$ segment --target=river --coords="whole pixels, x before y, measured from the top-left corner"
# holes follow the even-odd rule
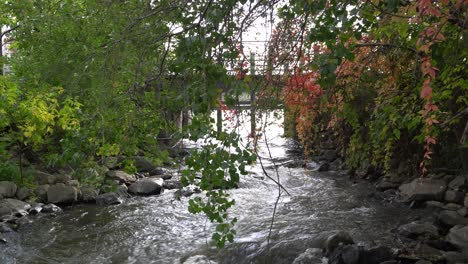
[[[203,255],[217,263],[289,263],[307,248],[316,246],[324,235],[333,230],[344,230],[350,233],[357,243],[367,246],[379,245],[398,246],[398,242],[391,230],[402,224],[423,215],[426,211],[412,210],[398,203],[384,202],[375,192],[371,183],[361,181],[356,183],[350,180],[343,171],[319,172],[302,168],[290,168],[280,165],[300,159],[291,141],[281,137],[280,119],[275,121],[266,131],[272,158],[264,143],[260,143],[260,154],[269,174],[276,178],[273,164],[277,165],[280,180],[290,195],[283,193],[278,202],[269,245],[268,238],[273,211],[278,194],[278,188],[273,182],[263,177],[262,169],[259,162],[250,168],[250,175],[242,177],[239,188],[229,191],[236,203],[230,212],[237,220],[235,242],[222,249],[215,249],[210,243],[212,226],[203,215],[191,215],[187,209],[188,198],[183,197],[180,201],[174,199],[174,191],[166,191],[158,196],[130,198],[120,205],[104,207],[82,204],[66,209],[55,217],[45,215],[34,217],[32,223],[22,226],[17,233],[8,234],[8,244],[0,246],[0,263],[26,263],[30,264],[61,263],[79,264],[85,263],[108,264],[182,263],[188,256]]]

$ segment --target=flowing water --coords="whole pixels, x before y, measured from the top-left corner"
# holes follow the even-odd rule
[[[291,150],[295,144],[279,136],[282,130],[278,125],[272,125],[266,132],[272,157],[270,159],[268,149],[262,143],[260,154],[270,176],[277,177],[273,164],[277,165],[280,180],[290,195],[283,193],[277,203],[277,210],[271,231],[270,244],[268,240],[273,211],[278,195],[278,187],[268,179],[264,178],[260,164],[251,167],[249,176],[242,178],[239,188],[229,191],[236,202],[230,213],[238,219],[236,241],[222,249],[217,249],[209,244],[212,226],[203,215],[191,215],[187,209],[188,198],[183,198],[179,201],[174,199],[174,191],[166,191],[158,196],[131,198],[121,205],[105,207],[90,205],[80,205],[67,209],[56,217],[44,216],[32,217],[33,222],[20,228],[17,233],[9,233],[7,237],[8,243],[0,246],[0,263],[26,263],[30,264],[55,263],[132,263],[136,264],[157,263],[181,263],[188,257],[195,255],[204,255],[217,263],[291,263],[295,257],[309,247],[320,246],[322,238],[332,230],[344,230],[350,233],[357,242],[366,246],[381,245],[395,246],[398,242],[390,230],[420,215],[425,211],[412,210],[395,203],[386,203],[374,195],[372,185],[365,182],[354,183],[342,172],[320,172],[282,166],[285,162],[299,159]]]

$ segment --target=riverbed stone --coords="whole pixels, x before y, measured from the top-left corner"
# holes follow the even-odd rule
[[[333,252],[336,248],[341,245],[345,245],[354,244],[354,242],[350,234],[344,231],[339,231],[334,234],[330,236],[329,236],[325,242],[325,249],[327,254],[329,254]]]
[[[151,195],[160,194],[161,192],[164,181],[160,178],[142,178],[144,179],[140,179],[134,183],[129,186],[129,192],[133,194],[140,195]]]
[[[48,203],[65,204],[70,204],[76,202],[78,197],[78,193],[76,188],[71,186],[68,186],[62,183],[57,183],[57,184],[50,186],[47,192],[47,199]]]
[[[56,175],[55,182],[53,183],[61,183],[66,184],[73,179],[72,178],[70,175],[64,174],[58,174],[60,175]],[[52,182],[51,184],[53,184]]]
[[[453,190],[458,191],[466,191],[468,187],[468,182],[466,177],[464,176],[456,176],[453,180],[449,182],[448,187]]]
[[[400,194],[402,198],[408,201],[425,201],[432,200],[441,201],[444,197],[445,191],[447,187],[445,181],[441,180],[437,180],[425,178],[421,179],[422,178],[417,178],[409,183],[403,184],[399,187]]]
[[[106,175],[107,177],[113,180],[115,180],[119,182],[119,183],[123,183],[128,184],[132,183],[136,181],[136,177],[125,172],[120,170],[111,170],[106,173]]]
[[[15,183],[10,181],[0,181],[0,195],[4,197],[5,198],[13,198],[15,195],[17,191],[17,187]]]
[[[42,208],[42,212],[45,213],[57,213],[62,211],[62,209],[56,205],[52,203],[51,203],[44,205]]]
[[[463,204],[465,195],[464,194],[463,192],[457,191],[449,190],[445,192],[445,196],[444,198],[446,202],[459,204]]]
[[[426,206],[426,207],[439,208],[444,208],[444,203],[437,201],[427,201],[425,202]]]
[[[437,218],[439,222],[443,224],[448,226],[463,225],[468,225],[468,218],[461,217],[456,211],[446,210],[440,212]]]
[[[465,217],[467,217],[468,215],[468,208],[464,207],[463,207],[459,209],[458,208],[457,212],[460,216]]]
[[[452,203],[448,203],[444,205],[443,209],[448,210],[456,211],[462,208],[462,206],[458,204]]]
[[[322,250],[318,248],[308,248],[305,252],[301,254],[294,260],[292,264],[321,264],[323,263],[322,258]]]
[[[183,186],[180,180],[173,180],[169,179],[171,180],[165,180],[163,184],[163,187],[166,189],[181,189]]]
[[[17,192],[16,193],[16,198],[20,199],[18,200],[23,200],[23,201],[32,196],[32,190],[28,188],[25,186],[18,188]]]
[[[371,264],[375,263],[375,264],[390,260],[394,258],[394,253],[392,249],[388,247],[384,246],[376,246],[378,247],[374,247],[367,250],[364,255],[365,263]]]
[[[140,172],[149,172],[155,169],[156,167],[151,161],[146,158],[142,156],[136,156],[128,159],[132,162],[133,162],[133,164],[139,173]]]
[[[396,189],[399,187],[399,183],[393,182],[392,182],[390,178],[386,177],[383,177],[381,181],[376,184],[376,189],[380,191],[385,191],[391,189]]]
[[[19,211],[24,210],[28,210],[31,206],[27,203],[19,200],[8,198],[7,198],[0,201],[0,217],[8,215],[11,215]]]
[[[431,223],[429,222],[417,221],[415,221],[410,223],[402,225],[397,229],[397,233],[405,237],[421,240],[430,239],[434,239],[439,237],[439,232],[437,227]]]
[[[85,202],[92,202],[96,201],[96,197],[98,196],[99,192],[97,189],[92,186],[88,185],[85,185],[80,188],[82,200]]]
[[[149,175],[152,176],[168,174],[171,174],[171,170],[170,170],[166,168],[161,167],[157,167],[155,168],[149,172]]]
[[[37,203],[30,206],[32,207],[28,210],[28,214],[35,215],[41,212],[43,208],[44,204],[42,203]]]
[[[448,264],[459,264],[468,263],[468,253],[466,252],[446,251],[448,252],[444,252],[444,255],[446,259]]]
[[[50,185],[46,184],[42,185],[39,185],[34,191],[35,195],[37,196],[38,200],[42,202],[46,202],[47,200],[47,194],[48,190],[50,187]]]
[[[56,180],[57,176],[49,173],[40,171],[37,171],[35,172],[37,181],[40,185],[43,185],[47,184],[51,185],[56,183]]]
[[[461,225],[457,225],[453,227],[452,227],[446,237],[446,240],[457,247],[458,249],[463,250],[468,250],[468,226]]]
[[[110,193],[105,193],[97,196],[96,199],[96,204],[99,205],[112,205],[121,204],[123,201],[117,193],[113,192],[108,192]]]

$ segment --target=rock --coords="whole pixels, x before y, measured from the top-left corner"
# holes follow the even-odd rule
[[[96,199],[96,204],[99,205],[113,205],[120,204],[123,202],[122,200],[117,193],[111,192],[109,193],[105,193],[97,196]]]
[[[129,198],[130,196],[130,194],[128,192],[128,187],[124,184],[117,186],[117,190],[116,193],[122,198]]]
[[[393,259],[394,258],[394,254],[392,249],[384,246],[378,246],[372,248],[368,250],[367,251],[365,255],[366,262],[364,263],[371,264],[379,264],[385,261],[388,261]]]
[[[28,213],[26,210],[19,210],[13,213],[15,214],[12,214],[16,217],[20,218],[25,216],[29,214]]]
[[[15,183],[8,181],[0,181],[0,195],[4,197],[5,198],[13,198],[15,195],[17,191],[17,187]]]
[[[57,183],[57,184],[50,186],[47,192],[47,199],[48,203],[65,204],[70,204],[76,202],[78,197],[78,193],[76,188],[71,186],[68,186],[62,183]]]
[[[461,252],[451,251],[447,251],[449,252],[444,252],[444,255],[446,259],[448,264],[457,264],[468,263],[468,253],[464,252],[460,253]]]
[[[171,171],[168,169],[160,167],[156,167],[156,168],[152,170],[149,172],[150,176],[162,175],[167,174],[171,174]]]
[[[399,184],[391,181],[389,178],[385,177],[383,177],[381,181],[376,185],[376,189],[380,191],[385,191],[391,189],[397,189],[399,186]]]
[[[457,212],[460,216],[465,217],[467,217],[468,215],[468,208],[464,207],[463,207],[459,209],[458,208]]]
[[[464,194],[463,192],[449,190],[445,192],[445,201],[450,203],[463,204],[465,195]]]
[[[32,192],[30,189],[24,186],[18,189],[16,193],[16,197],[20,200],[24,200],[23,201],[32,196],[33,193]]]
[[[133,194],[140,195],[151,195],[160,194],[161,192],[164,181],[160,178],[145,178],[137,181],[131,185],[129,187],[129,192]]]
[[[422,179],[418,178],[407,184],[402,184],[399,188],[400,194],[403,198],[409,201],[424,201],[433,200],[440,201],[444,198],[444,194],[446,189],[446,183],[442,180],[436,180],[424,178]]]
[[[39,184],[42,185],[48,184],[51,185],[56,183],[56,176],[45,172],[37,171],[36,172],[36,178]]]
[[[308,248],[305,252],[301,254],[294,260],[292,264],[322,264],[322,250],[317,248]]]
[[[119,170],[111,170],[106,173],[106,175],[107,177],[113,180],[116,180],[120,182],[118,183],[128,183],[126,184],[132,183],[136,181],[136,177],[133,175],[127,174],[126,172]]]
[[[146,158],[141,156],[136,156],[129,159],[130,160],[132,161],[138,172],[149,172],[155,169],[156,167],[153,163]]]
[[[359,264],[362,252],[361,248],[355,245],[340,245],[330,254],[328,263],[331,264]]]
[[[37,204],[32,205],[30,209],[29,208],[28,213],[34,215],[40,213],[42,211],[44,204],[40,203],[35,203]]]
[[[180,197],[188,197],[196,193],[200,193],[201,191],[199,187],[194,185],[190,185],[185,187],[175,192],[174,194],[176,198],[180,199]]]
[[[459,215],[456,211],[445,210],[441,212],[440,213],[437,218],[439,222],[447,226],[464,225],[468,225],[468,218],[464,218]]]
[[[443,209],[448,210],[456,211],[462,208],[462,206],[458,204],[452,203],[446,203],[448,204],[444,205]]]
[[[183,264],[217,264],[217,262],[211,260],[207,257],[203,255],[196,255],[194,256],[193,256],[184,261]]]
[[[89,185],[85,185],[81,187],[81,188],[82,200],[85,202],[92,202],[96,201],[96,197],[98,196],[99,191],[93,187]]]
[[[427,201],[426,204],[427,207],[440,208],[444,208],[444,204],[442,202],[436,201]]]
[[[72,177],[68,175],[64,174],[60,174],[62,175],[56,175],[56,178],[55,183],[61,183],[66,184],[73,179],[72,178]],[[51,184],[55,184],[53,183],[48,183]]]
[[[369,175],[373,174],[374,170],[373,166],[370,165],[368,160],[364,160],[360,165],[358,169],[356,169],[355,174],[356,176],[360,178],[364,178]]]
[[[446,237],[446,240],[457,247],[458,249],[463,250],[468,250],[468,226],[458,225],[456,225],[449,230],[449,232]]]
[[[426,244],[418,244],[414,249],[413,253],[418,259],[427,260],[433,261],[438,263],[444,260],[443,252],[439,250],[429,246]]]
[[[7,240],[1,236],[0,237],[0,243],[2,244],[6,244],[7,242]]]
[[[463,203],[465,207],[468,207],[468,194],[466,194],[464,199],[464,203]]]
[[[307,162],[305,166],[307,170],[311,170],[314,171],[318,170],[318,169],[320,166],[320,164],[314,161],[310,161],[308,162]]]
[[[400,226],[397,230],[397,233],[405,237],[407,237],[413,239],[423,240],[430,239],[434,239],[439,237],[439,233],[438,228],[434,225],[428,222],[416,221]]]
[[[181,189],[183,187],[182,183],[178,180],[165,180],[163,184],[163,188],[168,189]]]
[[[164,175],[159,175],[151,176],[151,178],[160,178],[164,180],[168,180],[172,178],[173,177],[172,174],[162,174]]]
[[[31,206],[27,203],[19,200],[8,198],[6,199],[0,200],[0,217],[7,215],[11,215],[14,214],[19,211],[24,211],[28,210]]]
[[[62,210],[61,208],[54,204],[50,203],[51,204],[44,205],[42,208],[42,212],[45,213],[54,213],[61,212]]]
[[[66,185],[74,187],[78,189],[80,186],[80,184],[78,180],[70,180],[65,183]]]
[[[468,184],[467,180],[465,176],[456,176],[453,180],[449,182],[448,187],[453,190],[458,191],[466,191],[468,188]]]
[[[335,159],[332,163],[331,161],[330,165],[329,170],[334,171],[343,170],[344,168],[343,164],[344,164],[343,160],[340,158]]]
[[[330,167],[330,163],[326,162],[325,162],[323,163],[319,166],[319,167],[317,171],[322,172],[329,171]]]
[[[325,242],[325,249],[327,254],[329,254],[333,252],[336,248],[341,245],[345,245],[354,244],[354,242],[351,236],[347,232],[343,231],[338,231],[338,232],[328,237],[326,241]]]
[[[47,184],[43,185],[41,185],[37,187],[34,191],[39,200],[39,201],[46,202],[47,200],[47,195],[48,189],[51,187]]]

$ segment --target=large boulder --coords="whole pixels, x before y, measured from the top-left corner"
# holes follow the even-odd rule
[[[449,203],[463,204],[465,196],[463,192],[449,190],[445,192],[445,195],[444,200]]]
[[[466,177],[464,176],[458,176],[449,182],[448,187],[453,190],[458,191],[466,191],[468,187],[468,182]]]
[[[468,225],[468,218],[465,218],[459,215],[456,211],[448,210],[443,210],[445,211],[441,211],[437,218],[439,222],[447,226],[464,225]]]
[[[56,183],[57,177],[58,176],[54,175],[44,172],[40,171],[36,171],[36,178],[39,184],[42,185],[48,184],[51,185]]]
[[[424,178],[422,179],[418,178],[407,184],[402,184],[399,188],[400,194],[405,200],[412,201],[424,201],[433,200],[440,201],[444,198],[444,194],[447,187],[446,183],[442,180],[437,180]]]
[[[347,245],[354,244],[354,242],[350,234],[344,231],[340,231],[333,234],[326,239],[325,244],[325,249],[327,254],[328,254],[332,253],[335,249],[342,245]]]
[[[409,238],[422,240],[429,239],[435,239],[439,237],[439,232],[436,226],[428,222],[415,221],[401,226],[397,229],[398,234]]]
[[[118,194],[113,192],[109,192],[111,193],[105,193],[97,196],[96,199],[96,204],[101,205],[112,205],[121,204],[122,202],[122,200]]]
[[[163,186],[164,181],[160,178],[144,178],[137,181],[131,185],[129,187],[129,192],[133,194],[140,195],[151,195],[160,194]]]
[[[468,226],[461,225],[457,225],[453,227],[452,227],[446,237],[446,240],[455,246],[459,249],[463,251],[467,251],[468,249]]]
[[[132,183],[136,181],[136,177],[125,172],[120,170],[111,170],[106,173],[106,175],[107,177],[113,180],[116,180],[120,182],[121,183],[125,183],[127,184]]]
[[[15,183],[8,181],[0,181],[0,195],[4,197],[5,198],[11,198],[15,196],[17,189],[17,187]]]
[[[0,217],[7,215],[11,215],[17,213],[15,212],[27,211],[31,206],[27,203],[19,200],[8,198],[6,199],[0,200]]]
[[[57,183],[57,184],[50,186],[47,192],[47,200],[49,203],[62,204],[70,204],[77,201],[78,195],[77,189],[75,187],[64,185],[66,184],[61,183]]]

